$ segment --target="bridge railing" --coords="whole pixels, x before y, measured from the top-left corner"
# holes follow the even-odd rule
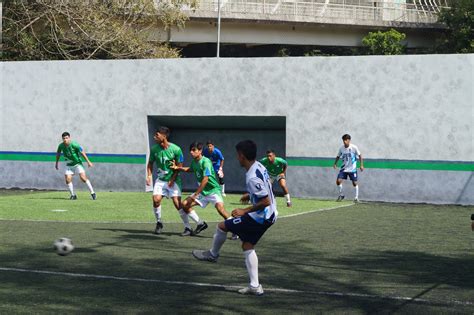
[[[311,22],[361,24],[383,22],[430,23],[437,23],[437,17],[440,7],[431,7],[421,6],[414,4],[402,4],[383,2],[377,2],[375,7],[372,1],[371,6],[367,5],[356,5],[336,3],[329,3],[313,1],[291,0],[284,1],[266,0],[257,1],[235,0],[221,0],[221,12],[224,17],[241,19],[250,18],[254,19]],[[190,12],[190,16],[203,17],[207,15],[214,17],[217,11],[217,0],[199,0],[199,6],[194,12]]]

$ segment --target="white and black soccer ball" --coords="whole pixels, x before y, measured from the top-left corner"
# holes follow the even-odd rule
[[[65,256],[69,254],[74,250],[74,246],[72,242],[69,238],[61,238],[55,241],[54,240],[53,247],[54,249],[58,255]]]

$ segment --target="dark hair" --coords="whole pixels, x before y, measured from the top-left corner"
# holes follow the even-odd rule
[[[266,152],[267,155],[271,153],[275,154],[275,150],[271,149],[268,149]]]
[[[242,153],[245,158],[250,161],[254,161],[256,159],[257,151],[257,147],[256,143],[251,140],[246,140],[239,142],[235,147],[237,151],[238,152]]]
[[[206,145],[213,144],[213,141],[209,139],[208,141],[207,139]]]
[[[157,132],[162,134],[166,136],[167,140],[169,137],[170,133],[170,129],[168,127],[162,126],[157,130]]]
[[[68,132],[63,132],[61,138],[62,136],[62,138],[67,136],[70,137],[70,133]]]
[[[343,141],[348,139],[349,141],[351,138],[352,137],[348,134],[344,134],[342,137],[342,139]]]
[[[190,151],[196,148],[196,149],[201,150],[202,150],[203,146],[204,145],[200,142],[194,141],[196,142],[192,142],[189,147],[189,149]]]

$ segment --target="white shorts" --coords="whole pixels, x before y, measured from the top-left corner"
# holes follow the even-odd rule
[[[176,181],[172,187],[168,187],[168,182],[157,179],[155,182],[153,190],[153,195],[160,195],[164,196],[168,198],[175,197],[180,197],[181,195],[181,190],[177,184],[176,185]]]
[[[66,166],[65,171],[65,175],[73,175],[78,174],[85,173],[84,167],[80,164],[77,164],[73,166]]]
[[[223,200],[221,195],[216,193],[215,193],[205,196],[201,194],[195,199],[196,203],[202,208],[204,208],[210,203],[211,203],[215,206],[218,203],[223,203]]]
[[[278,175],[276,176],[270,176],[270,180],[273,185],[274,182],[278,182],[282,179],[286,179],[285,175]]]

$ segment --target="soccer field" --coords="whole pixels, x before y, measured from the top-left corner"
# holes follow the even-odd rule
[[[364,203],[357,204],[293,198],[293,208],[285,208],[283,198],[278,198],[280,218],[255,247],[259,256],[260,280],[266,293],[261,297],[239,295],[236,290],[247,285],[248,279],[239,241],[228,240],[224,245],[217,264],[196,261],[191,254],[192,249],[209,249],[216,224],[195,237],[180,237],[183,228],[176,210],[166,201],[163,206],[164,232],[160,235],[151,234],[154,227],[150,193],[98,192],[98,200],[92,202],[86,192],[78,192],[79,200],[69,201],[67,192],[44,192],[7,194],[4,190],[0,195],[0,313],[170,313],[206,312],[211,313],[343,313],[474,313],[474,234],[471,230],[470,216],[474,207]],[[56,255],[52,248],[53,241],[60,237],[71,237],[76,247],[73,253],[64,257]],[[208,223],[220,220],[215,209],[209,207],[198,212]],[[237,194],[225,198],[227,210],[239,207]]]

